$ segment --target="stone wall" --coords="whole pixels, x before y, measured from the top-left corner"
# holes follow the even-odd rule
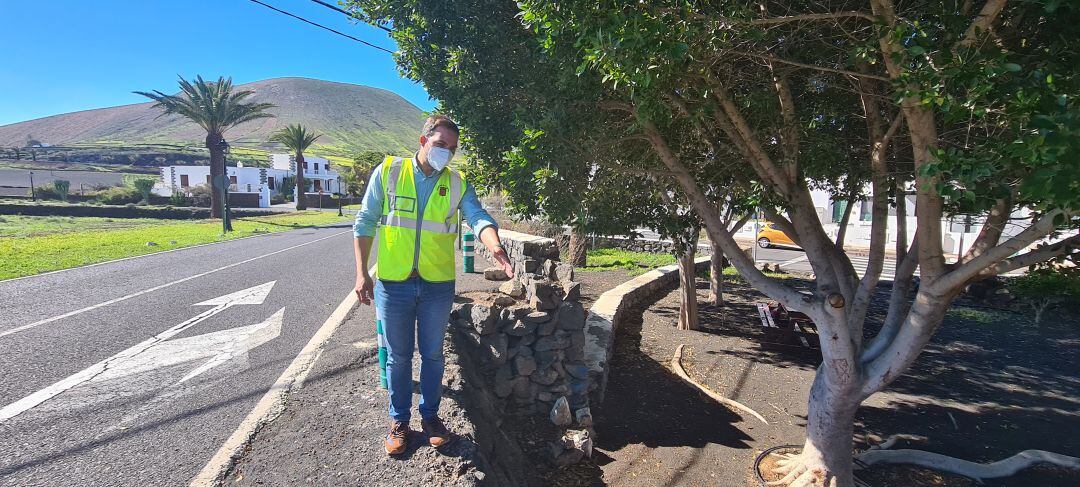
[[[585,330],[586,312],[580,300],[580,284],[574,281],[573,265],[559,261],[558,248],[553,239],[500,230],[500,237],[515,268],[515,278],[502,283],[498,293],[478,292],[460,294],[451,313],[451,328],[471,357],[478,362],[486,387],[509,408],[546,415],[559,430],[561,437],[551,443],[552,459],[558,465],[573,463],[590,454],[593,437],[589,393],[599,387],[601,375],[591,374],[585,362],[586,336]],[[491,278],[506,277],[499,272],[485,272]],[[479,255],[489,258],[482,245],[477,245]],[[576,425],[583,429],[569,430]]]
[[[586,320],[585,333],[587,340],[585,346],[585,363],[591,377],[595,377],[595,385],[591,391],[591,400],[597,404],[602,403],[608,377],[611,354],[615,334],[624,320],[627,312],[644,302],[658,298],[660,291],[677,285],[679,272],[677,263],[649,271],[602,294],[593,305]],[[710,256],[695,258],[695,267],[698,271],[709,267]]]
[[[674,252],[674,246],[673,242],[654,239],[642,238],[612,237],[597,237],[587,239],[591,248],[617,248],[636,252],[665,253],[669,254]],[[698,244],[698,251],[707,253],[711,251],[708,244]]]

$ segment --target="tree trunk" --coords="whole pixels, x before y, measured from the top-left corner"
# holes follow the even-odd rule
[[[696,237],[684,253],[678,257],[680,307],[678,328],[685,330],[698,330],[698,312],[696,290],[696,279],[694,262],[696,251]]]
[[[845,487],[854,486],[852,454],[853,446],[854,414],[858,407],[858,393],[842,385],[830,384],[825,374],[819,369],[811,389],[808,407],[807,436],[799,462],[807,469],[804,474],[816,477],[819,481],[810,485]]]
[[[296,173],[296,210],[300,211],[305,210],[307,206],[305,197],[306,185],[304,177],[304,166],[305,160],[302,152],[298,151],[295,155]]]
[[[724,304],[723,293],[723,278],[724,258],[723,251],[715,241],[711,240],[709,241],[711,253],[710,264],[710,285],[709,302],[715,306],[721,306]]]
[[[575,267],[584,267],[587,263],[587,238],[578,227],[571,227],[568,252],[571,264]]]
[[[219,144],[223,134],[209,133],[205,140],[205,144],[210,154],[211,196],[211,218],[223,218],[222,193],[216,182],[219,178],[225,174],[225,166],[224,153]]]
[[[854,197],[857,193],[852,190],[851,195],[847,201],[840,221],[838,224],[838,231],[835,242],[837,248],[842,250],[844,243],[849,222],[852,211],[852,207],[854,204]]]

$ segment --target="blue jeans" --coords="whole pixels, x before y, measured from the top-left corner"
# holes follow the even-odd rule
[[[421,356],[419,412],[424,419],[436,417],[441,399],[444,368],[443,342],[455,293],[455,282],[433,283],[414,277],[402,282],[377,280],[374,287],[374,294],[377,317],[382,321],[387,347],[387,372],[389,396],[389,414],[393,420],[409,422],[411,416],[412,382],[412,359],[415,342]]]

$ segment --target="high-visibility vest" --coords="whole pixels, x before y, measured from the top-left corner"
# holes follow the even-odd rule
[[[377,269],[378,279],[390,281],[405,281],[415,270],[423,280],[431,282],[443,282],[454,281],[456,272],[455,245],[460,219],[458,207],[463,197],[465,183],[458,172],[450,169],[443,169],[421,215],[417,199],[415,170],[413,159],[388,156],[380,167],[384,193],[384,200],[378,240]]]

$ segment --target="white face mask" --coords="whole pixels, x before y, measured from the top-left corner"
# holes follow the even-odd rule
[[[436,171],[440,171],[447,166],[454,154],[448,149],[441,147],[432,147],[427,154],[427,161],[432,168]]]

